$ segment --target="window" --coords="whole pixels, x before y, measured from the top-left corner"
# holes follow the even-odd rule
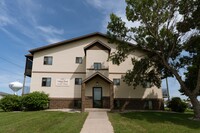
[[[81,85],[82,83],[82,78],[75,78],[75,85]]]
[[[45,56],[44,59],[44,65],[52,65],[53,57],[51,56]]]
[[[120,85],[120,79],[113,79],[113,84],[116,85]]]
[[[51,85],[51,78],[42,78],[42,86],[45,87],[50,87]]]
[[[112,64],[114,65],[118,65],[118,64],[117,60],[112,60]]]
[[[151,88],[152,86],[152,84],[150,82],[146,81],[143,82],[143,87],[147,88]]]
[[[101,69],[101,63],[94,63],[94,69],[97,70]]]
[[[82,64],[82,57],[76,57],[76,63],[78,64]]]

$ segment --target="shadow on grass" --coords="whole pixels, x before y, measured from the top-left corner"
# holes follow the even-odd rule
[[[176,125],[180,125],[185,126],[189,128],[196,129],[200,129],[200,122],[198,121],[191,120],[187,119],[194,116],[191,114],[177,113],[161,112],[132,112],[128,113],[121,113],[120,115],[123,117],[134,120],[145,120],[149,122],[150,123],[163,123],[168,122],[172,123]]]

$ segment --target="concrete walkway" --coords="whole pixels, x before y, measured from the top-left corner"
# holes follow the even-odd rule
[[[81,131],[81,133],[114,133],[113,128],[108,118],[107,113],[108,112],[89,112],[89,115],[88,115],[86,120]]]

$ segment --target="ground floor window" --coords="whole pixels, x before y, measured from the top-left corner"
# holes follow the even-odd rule
[[[42,86],[45,87],[50,87],[51,85],[51,78],[47,77],[43,77],[45,78],[42,78]]]
[[[75,78],[75,85],[81,85],[82,83],[82,78]]]
[[[113,79],[113,83],[114,85],[118,85],[119,87],[120,83],[120,79]]]

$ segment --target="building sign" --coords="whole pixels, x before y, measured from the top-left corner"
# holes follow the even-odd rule
[[[168,98],[168,94],[167,89],[162,89],[163,98]]]
[[[61,87],[65,87],[70,85],[70,79],[62,78],[58,79],[56,79],[56,86]]]

